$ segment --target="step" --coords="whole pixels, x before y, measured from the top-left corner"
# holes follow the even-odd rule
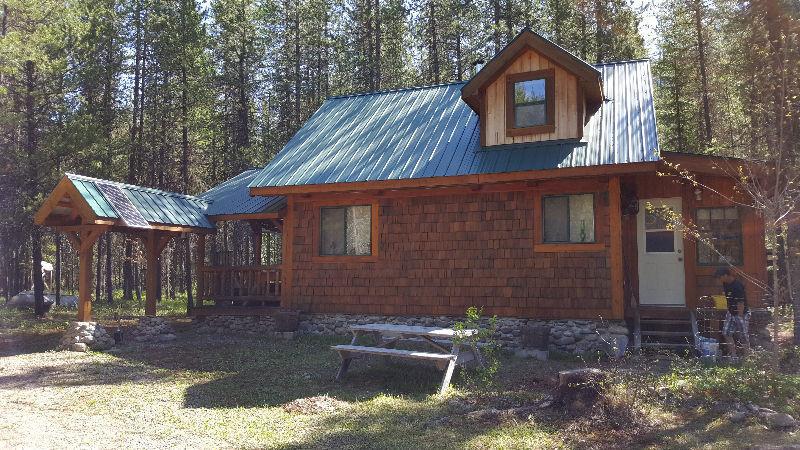
[[[641,345],[642,347],[657,348],[693,348],[693,345],[686,343],[662,343],[646,342],[642,342]]]
[[[640,333],[643,336],[653,336],[676,337],[693,337],[692,332],[686,331],[688,332],[678,331],[661,331],[641,330]]]
[[[653,319],[641,318],[640,321],[641,324],[649,324],[670,325],[690,325],[691,321],[688,319]]]
[[[374,347],[351,345],[337,345],[330,347],[339,352],[343,358],[348,357],[349,354],[365,354],[406,358],[439,361],[450,361],[456,359],[456,355],[450,354],[425,352],[378,347]]]

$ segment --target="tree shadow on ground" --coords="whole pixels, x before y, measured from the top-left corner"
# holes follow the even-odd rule
[[[62,335],[61,331],[52,331],[54,332],[21,333],[17,333],[9,335],[0,335],[0,357],[7,357],[42,352],[56,348]]]
[[[179,333],[179,340],[172,344],[135,344],[115,354],[115,356],[152,367],[183,373],[197,381],[186,389],[184,405],[190,408],[229,408],[278,406],[296,399],[328,394],[344,401],[364,400],[385,393],[421,398],[436,392],[442,379],[443,372],[429,365],[384,361],[380,358],[361,359],[354,361],[345,380],[336,383],[335,378],[340,362],[338,355],[330,349],[331,345],[344,342],[345,338],[302,336],[290,341],[277,340],[272,337],[232,338],[199,335],[191,333]]]

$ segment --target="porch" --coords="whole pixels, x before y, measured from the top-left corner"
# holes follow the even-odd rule
[[[243,267],[221,266],[213,266],[198,268],[198,296],[197,305],[191,311],[191,316],[224,315],[273,315],[281,306],[281,296],[282,274],[281,265],[256,265]]]

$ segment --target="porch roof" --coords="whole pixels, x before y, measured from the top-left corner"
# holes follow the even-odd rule
[[[54,226],[66,226],[86,224],[100,224],[132,229],[167,228],[173,231],[212,231],[216,228],[206,217],[204,212],[208,205],[208,200],[193,196],[181,194],[67,173],[48,197],[35,218],[37,223]]]
[[[198,196],[209,203],[204,213],[208,216],[222,216],[245,215],[276,213],[284,208],[286,204],[286,198],[282,196],[251,196],[248,186],[261,169],[251,169],[225,181]]]

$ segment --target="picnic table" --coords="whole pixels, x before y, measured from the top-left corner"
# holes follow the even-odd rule
[[[483,364],[478,348],[472,344],[464,344],[454,341],[456,337],[463,338],[475,335],[479,330],[470,329],[457,331],[449,328],[414,326],[387,324],[365,324],[349,326],[349,329],[353,336],[350,345],[335,345],[331,347],[338,352],[341,358],[341,366],[336,377],[337,381],[341,380],[347,371],[351,361],[358,357],[367,355],[433,361],[438,369],[445,371],[440,390],[440,394],[444,393],[449,385],[455,367],[473,361]],[[430,347],[431,351],[403,350],[394,348],[401,341],[421,342]],[[366,335],[376,336],[378,344],[374,346],[357,345],[358,339]]]

